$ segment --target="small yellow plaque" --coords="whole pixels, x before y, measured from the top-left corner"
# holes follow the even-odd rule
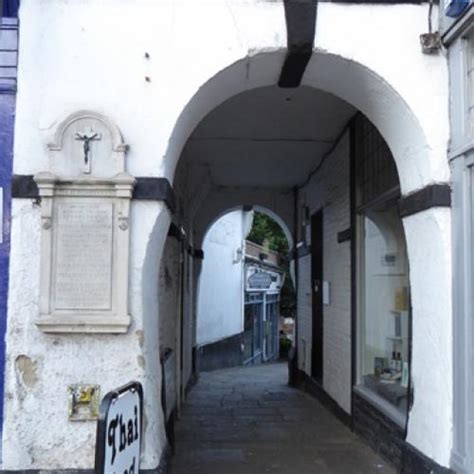
[[[87,421],[98,419],[100,398],[100,388],[98,385],[78,384],[68,386],[69,397],[68,412],[70,421]]]

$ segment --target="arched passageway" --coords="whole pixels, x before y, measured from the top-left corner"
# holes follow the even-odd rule
[[[426,254],[436,255],[433,278],[440,280],[440,266],[449,273],[441,231],[450,224],[446,209],[433,208],[422,213],[400,212],[409,195],[433,181],[446,179],[446,169],[440,162],[439,136],[421,128],[420,119],[391,86],[359,64],[328,54],[316,53],[305,82],[312,85],[289,91],[265,85],[273,59],[279,58],[277,52],[253,58],[247,82],[234,82],[233,78],[247,63],[236,63],[220,73],[201,88],[183,112],[172,136],[165,162],[179,197],[181,221],[186,230],[190,244],[200,250],[207,227],[226,210],[240,206],[261,205],[282,217],[294,243],[293,260],[298,290],[298,316],[294,375],[336,406],[340,417],[350,419],[356,431],[364,431],[364,424],[372,424],[369,432],[383,436],[384,428],[373,421],[379,412],[390,419],[402,442],[428,446],[431,442],[418,434],[426,428],[428,407],[450,399],[450,391],[442,383],[427,389],[426,340],[422,336],[426,319],[432,317],[444,325],[440,307],[449,310],[449,295],[432,295],[437,302],[426,300],[427,284],[423,280],[429,261]],[[196,322],[196,291],[201,262],[189,259],[192,277],[186,309],[191,326]],[[379,240],[369,241],[370,221],[386,223]],[[385,274],[386,285],[377,290],[369,280]],[[447,423],[448,412],[438,413],[440,423]],[[316,73],[315,64],[324,65],[324,73]],[[371,290],[384,296],[374,300]],[[181,151],[181,158],[176,168],[176,155]],[[247,90],[236,95],[240,86]],[[190,359],[188,367],[196,367]]]

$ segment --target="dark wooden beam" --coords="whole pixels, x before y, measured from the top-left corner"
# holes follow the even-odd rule
[[[400,215],[402,217],[406,217],[429,209],[435,207],[451,207],[451,187],[447,184],[432,184],[400,198],[398,204]]]
[[[283,65],[278,84],[281,88],[295,88],[299,86],[307,66],[312,54],[316,26],[317,6],[317,0],[284,0],[285,16],[287,28],[287,45],[288,51]]]

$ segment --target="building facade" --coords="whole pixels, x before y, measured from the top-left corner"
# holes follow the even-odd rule
[[[198,364],[199,370],[209,370],[240,365],[242,361],[242,343],[244,300],[244,243],[252,222],[252,213],[237,210],[220,217],[210,228],[203,243],[203,251],[205,258],[199,281],[197,309],[196,336],[196,344],[198,352]]]
[[[453,415],[454,423],[452,465],[457,472],[464,473],[474,472],[474,455],[472,451],[474,440],[473,422],[474,418],[473,374],[474,370],[472,343],[473,326],[472,257],[473,208],[472,199],[472,140],[473,136],[472,121],[472,92],[473,88],[472,67],[474,56],[473,41],[474,5],[469,2],[462,2],[451,17],[445,15],[442,26],[443,42],[448,52],[450,75],[450,99],[451,136],[448,155],[451,168],[453,199],[453,286],[454,332],[453,336],[454,358],[454,394]]]
[[[453,304],[449,140],[449,102],[448,59],[440,52],[427,55],[422,49],[419,38],[438,23],[439,9],[428,2],[303,2],[259,0],[76,2],[23,0],[20,9],[20,42],[15,130],[6,354],[2,469],[9,471],[91,469],[94,461],[95,423],[70,416],[71,391],[78,385],[99,386],[101,395],[133,379],[143,382],[146,418],[141,469],[163,470],[170,438],[160,399],[163,375],[174,382],[173,408],[178,411],[196,374],[197,290],[201,273],[204,236],[214,220],[229,210],[260,206],[276,217],[293,249],[292,269],[297,289],[296,357],[292,362],[298,378],[379,451],[406,472],[445,472],[451,464],[454,428],[453,419]]]

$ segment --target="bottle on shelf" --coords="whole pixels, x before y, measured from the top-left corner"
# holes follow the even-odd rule
[[[396,362],[396,367],[395,367],[397,372],[401,372],[402,370],[403,365],[402,361],[401,354],[400,352],[397,353]]]
[[[396,360],[396,353],[394,350],[392,353],[392,357],[390,361],[389,368],[392,370],[396,370],[397,361]]]

